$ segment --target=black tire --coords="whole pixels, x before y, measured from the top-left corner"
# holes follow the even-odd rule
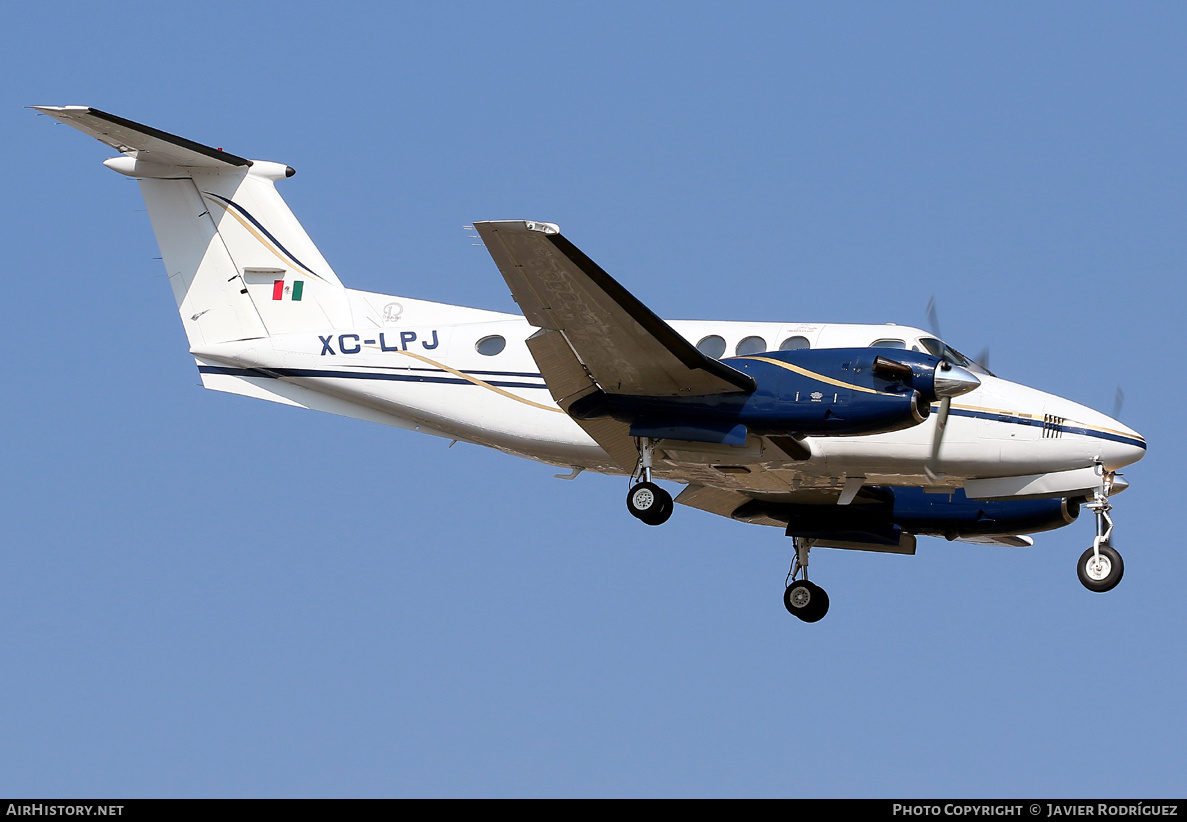
[[[661,489],[662,493],[662,505],[658,520],[655,524],[662,524],[668,520],[674,511],[674,501],[669,493]]]
[[[1121,556],[1111,545],[1100,545],[1099,553],[1102,560],[1098,563],[1094,561],[1094,551],[1091,547],[1082,554],[1077,564],[1077,571],[1080,582],[1090,591],[1103,593],[1112,590],[1121,580],[1125,569]]]
[[[812,623],[820,620],[826,615],[829,608],[829,599],[827,593],[822,588],[806,580],[802,580],[792,583],[785,591],[784,600],[785,608],[793,615],[805,622]]]
[[[646,524],[651,525],[660,525],[667,521],[674,509],[674,505],[671,495],[661,488],[653,483],[641,482],[632,487],[628,493],[626,503],[631,514]]]
[[[813,601],[810,609],[810,613],[803,617],[804,622],[813,623],[819,621],[828,613],[830,603],[828,595],[826,591],[818,586],[812,586],[815,588]]]

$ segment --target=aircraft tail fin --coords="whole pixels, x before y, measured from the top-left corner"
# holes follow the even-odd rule
[[[139,182],[191,347],[319,328],[350,326],[352,314],[346,290],[274,187],[275,182],[293,175],[293,169],[280,163],[254,161],[85,106],[32,107],[99,140],[122,154],[104,165]]]

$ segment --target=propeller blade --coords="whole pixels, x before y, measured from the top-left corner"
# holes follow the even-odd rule
[[[938,310],[934,295],[929,300],[926,307],[926,311],[929,329],[935,337],[942,341],[943,339],[938,316]],[[991,373],[989,364],[990,354],[989,348],[985,347],[976,358],[975,357],[972,361],[986,371]]]
[[[935,415],[936,420],[930,452],[924,466],[924,472],[931,483],[936,483],[942,476],[939,472],[939,457],[950,411],[952,398],[969,392],[980,386],[981,381],[968,370],[945,361],[935,371],[934,393],[940,400],[940,409]],[[936,338],[943,341],[935,298],[934,294],[929,299],[926,309],[929,328]],[[975,362],[988,372],[989,350],[985,348]]]
[[[975,362],[987,371],[990,371],[990,349],[986,346],[979,354],[975,360]]]
[[[951,396],[946,396],[941,401],[939,410],[936,416],[931,452],[924,467],[924,471],[929,480],[934,483],[938,481],[941,475],[937,471],[939,454],[946,427],[951,404]]]
[[[935,372],[934,389],[936,396],[940,398],[940,408],[937,414],[931,449],[923,470],[931,482],[936,483],[940,477],[938,469],[940,452],[953,397],[962,395],[976,389],[982,383],[974,374],[962,367],[949,365],[946,370],[942,364]]]
[[[1119,420],[1125,397],[1124,392],[1120,386],[1117,387],[1115,396],[1113,408],[1112,418]]]
[[[924,471],[929,480],[934,483],[938,481],[941,476],[937,470],[939,454],[943,439],[951,404],[951,397],[944,397],[941,401],[940,408],[936,416],[936,421],[932,444],[931,452],[924,467]]]
[[[938,313],[934,295],[932,295],[927,304],[926,311],[930,330],[937,339],[944,340],[943,336],[941,332],[938,317]]]

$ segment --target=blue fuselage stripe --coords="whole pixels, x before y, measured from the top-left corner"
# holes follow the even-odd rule
[[[276,379],[285,377],[296,378],[334,378],[391,381],[464,385],[473,385],[470,381],[455,377],[407,373],[342,371],[337,370],[288,368],[260,369],[199,365],[198,369],[200,373],[247,377]],[[546,385],[537,383],[485,380],[488,385],[505,388],[547,389]],[[447,372],[435,372],[443,375]],[[420,371],[428,369],[416,369]]]
[[[977,410],[959,408],[954,406],[950,411],[951,415],[1026,426],[1043,427],[1045,423],[1040,419],[1023,417]],[[1146,448],[1146,444],[1144,440],[1116,433],[1085,428],[1062,423],[1057,427],[1064,433],[1075,434]]]

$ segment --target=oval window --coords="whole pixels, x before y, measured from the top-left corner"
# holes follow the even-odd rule
[[[784,351],[788,351],[806,349],[810,349],[810,343],[808,339],[802,336],[793,336],[784,340],[779,346],[779,350]]]
[[[504,350],[506,343],[504,337],[497,335],[491,335],[483,338],[476,343],[475,347],[478,353],[487,356],[493,356],[499,354]]]
[[[751,336],[745,338],[738,343],[735,350],[738,356],[743,356],[756,354],[768,350],[767,342],[762,337],[756,336]]]
[[[711,335],[704,338],[697,344],[696,348],[702,353],[711,358],[718,359],[724,354],[726,346],[724,339],[716,335]]]
[[[907,347],[905,341],[894,339],[881,339],[873,342],[869,347],[899,349],[906,349]]]

